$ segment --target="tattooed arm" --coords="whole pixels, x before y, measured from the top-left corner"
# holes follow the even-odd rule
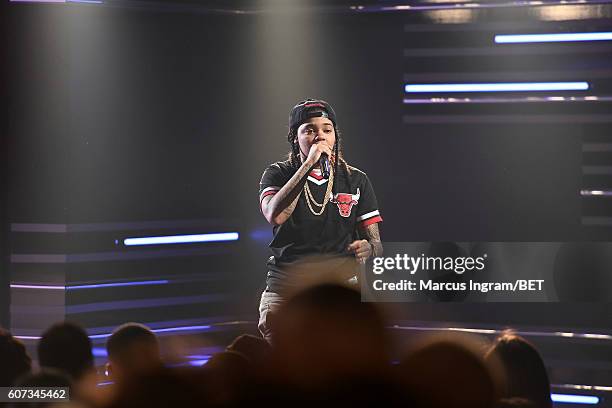
[[[282,224],[290,217],[294,210],[299,199],[300,193],[304,183],[303,180],[298,180],[296,184],[290,189],[280,196],[281,189],[277,194],[264,197],[262,204],[262,211],[267,221],[274,226]],[[285,206],[285,203],[292,200],[289,205]],[[273,200],[277,197],[278,195],[278,200]],[[286,186],[290,184],[287,182]]]
[[[322,153],[328,154],[328,158],[332,156],[331,148],[325,143],[315,143],[311,145],[308,156],[304,159],[302,164],[293,176],[289,180],[276,194],[264,197],[262,204],[262,212],[268,222],[273,225],[280,225],[287,221],[293,212],[297,204],[300,194],[307,179],[307,176],[311,169],[317,164]]]
[[[367,226],[363,230],[365,234],[367,240],[370,244],[373,252],[370,256],[378,257],[383,255],[383,249],[380,237],[380,231],[379,233],[378,223],[374,223]]]
[[[382,256],[383,250],[378,227],[378,223],[374,223],[360,229],[362,236],[365,235],[366,239],[357,240],[349,245],[348,250],[353,251],[357,260],[361,263],[363,263],[371,256],[377,257]]]

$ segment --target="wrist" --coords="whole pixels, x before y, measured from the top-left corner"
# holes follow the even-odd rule
[[[317,164],[316,161],[310,158],[306,158],[303,163],[304,166],[309,170],[314,166]]]

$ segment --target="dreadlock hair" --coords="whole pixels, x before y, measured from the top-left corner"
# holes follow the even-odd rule
[[[335,125],[334,129],[336,137],[336,142],[334,146],[334,181],[333,192],[335,195],[337,186],[336,179],[338,173],[339,163],[341,163],[347,177],[350,173],[349,167],[343,156],[342,147],[342,140],[341,133]],[[300,149],[297,137],[297,126],[289,129],[287,138],[291,149],[288,154],[288,159],[292,167],[297,170],[302,164]]]

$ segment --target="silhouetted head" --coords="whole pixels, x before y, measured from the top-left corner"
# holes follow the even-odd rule
[[[127,323],[118,327],[107,340],[106,346],[108,354],[108,359],[107,370],[111,378],[116,382],[123,382],[128,378],[156,370],[162,365],[158,341],[154,333],[147,327],[141,324],[135,323]]]
[[[271,352],[271,348],[270,343],[261,337],[248,334],[244,334],[239,336],[227,347],[227,351],[232,351],[237,352],[243,355],[256,367],[260,367],[268,363]]]
[[[418,407],[473,408],[491,408],[498,398],[499,381],[496,372],[486,364],[480,353],[481,344],[476,338],[465,336],[443,335],[430,337],[417,347],[402,360],[397,368],[400,379],[405,385],[405,389],[415,400]]]
[[[0,387],[6,387],[14,385],[16,379],[21,376],[30,372],[31,368],[31,359],[26,350],[24,345],[17,339],[12,336],[10,332],[0,328]]]
[[[541,356],[533,345],[521,337],[510,333],[506,333],[498,337],[484,357],[488,360],[495,358],[500,361],[505,372],[506,386],[502,397],[509,398],[517,397],[530,400],[538,407],[552,407],[552,402],[550,396],[550,382]]]
[[[339,381],[371,376],[378,377],[388,369],[388,347],[383,317],[373,304],[362,302],[360,294],[352,289],[334,284],[322,284],[305,290],[292,297],[281,307],[275,320],[275,329],[274,356],[283,380],[307,387],[325,387]]]
[[[220,405],[224,406],[229,404],[238,405],[248,395],[255,380],[253,363],[241,353],[234,351],[224,351],[219,353],[214,354],[210,360],[204,366],[204,368],[207,378],[204,384],[207,391],[209,402],[214,405]]]
[[[39,363],[41,367],[52,368],[60,370],[66,373],[74,380],[78,380],[90,370],[94,368],[94,360],[92,352],[92,344],[84,329],[75,323],[65,322],[55,324],[44,332],[41,339],[38,344],[38,353]]]

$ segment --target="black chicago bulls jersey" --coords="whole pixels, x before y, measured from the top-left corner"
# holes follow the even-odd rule
[[[274,237],[269,246],[273,255],[268,261],[267,284],[270,291],[282,291],[288,283],[288,270],[310,255],[321,255],[334,258],[342,262],[354,261],[354,254],[347,251],[348,245],[358,238],[358,226],[365,226],[382,221],[374,191],[366,174],[359,169],[349,166],[349,173],[340,165],[334,181],[334,196],[328,203],[322,215],[318,216],[311,212],[306,201],[305,192],[301,192],[296,207],[288,220],[284,223],[273,228]],[[273,163],[264,172],[261,179],[259,192],[260,206],[264,197],[274,194],[283,187],[296,171],[288,161]],[[322,177],[319,169],[314,169],[308,176],[307,182],[314,199],[322,204],[327,187],[328,180]],[[313,209],[317,212],[321,208],[313,205]]]

